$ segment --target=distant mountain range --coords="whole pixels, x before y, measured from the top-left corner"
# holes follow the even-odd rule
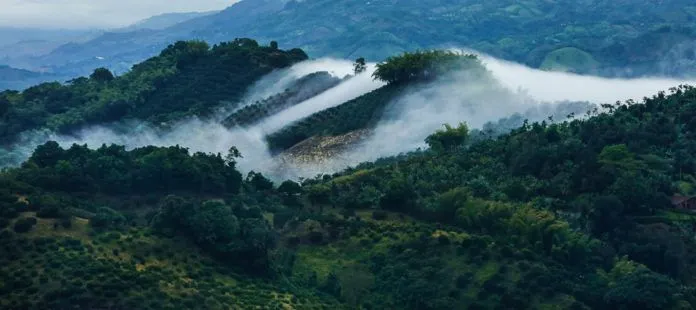
[[[191,19],[206,16],[217,12],[206,12],[171,13],[154,16],[140,21],[126,27],[107,31],[98,29],[73,30],[69,29],[47,29],[4,27],[0,27],[0,90],[10,88],[23,88],[43,81],[54,80],[65,80],[76,76],[71,71],[55,70],[49,62],[38,63],[37,60],[57,49],[82,44],[96,39],[108,33],[123,33],[160,30]],[[126,70],[131,68],[126,66]]]
[[[56,76],[49,74],[44,74],[32,71],[14,68],[8,66],[0,65],[0,91],[7,89],[22,89],[31,85],[40,83],[47,80],[56,79]]]
[[[170,14],[154,17],[127,28],[105,33],[88,41],[67,43],[44,55],[33,57],[23,63],[63,76],[75,76],[89,74],[94,68],[104,66],[119,74],[128,71],[132,65],[154,55],[173,41],[196,39],[216,43],[240,37],[253,37],[263,42],[274,40],[303,48],[312,57],[330,56],[344,58],[365,57],[370,60],[382,60],[387,56],[410,50],[434,48],[469,48],[501,58],[547,69],[613,76],[632,76],[653,75],[682,76],[690,74],[696,66],[696,4],[687,0],[663,0],[657,4],[637,1],[619,1],[599,0],[590,2],[569,0],[547,1],[535,0],[522,3],[511,0],[474,1],[358,0],[335,1],[325,0],[243,0],[222,11],[210,13]]]
[[[200,17],[211,15],[216,13],[219,11],[209,11],[207,12],[196,12],[174,13],[169,13],[158,15],[142,20],[124,28],[116,29],[117,32],[125,32],[141,30],[143,29],[158,30],[164,29],[189,20]]]

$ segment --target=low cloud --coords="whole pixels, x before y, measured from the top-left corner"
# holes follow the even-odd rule
[[[521,114],[514,119],[542,120],[551,114],[563,117],[565,113],[576,112],[592,103],[598,104],[645,97],[681,84],[693,84],[693,81],[666,79],[612,79],[542,71],[484,56],[482,60],[490,72],[490,77],[471,76],[470,72],[455,72],[437,82],[411,90],[388,104],[385,114],[368,138],[354,148],[336,157],[317,163],[294,165],[271,155],[264,140],[266,136],[317,112],[343,103],[380,87],[384,84],[371,78],[375,65],[370,65],[368,71],[345,81],[317,96],[272,116],[248,128],[226,128],[220,124],[220,119],[208,120],[190,119],[182,122],[165,131],[136,122],[86,128],[71,136],[61,136],[46,132],[30,132],[23,135],[24,141],[11,149],[0,152],[0,162],[17,164],[26,159],[36,146],[49,140],[54,140],[67,147],[74,143],[88,144],[91,148],[113,143],[132,148],[150,145],[164,146],[181,145],[193,151],[225,154],[231,146],[236,146],[244,156],[238,164],[243,172],[253,170],[262,172],[278,180],[287,178],[312,177],[319,173],[331,173],[359,163],[414,150],[425,147],[425,138],[446,123],[454,124],[465,122],[473,129],[482,128],[486,124],[514,114]],[[352,61],[321,59],[300,63],[290,68],[272,73],[253,85],[243,101],[226,105],[222,117],[238,108],[282,91],[296,79],[317,71],[328,71],[341,78],[352,71]]]

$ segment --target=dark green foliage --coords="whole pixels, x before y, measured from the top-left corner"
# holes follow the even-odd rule
[[[124,216],[117,211],[113,210],[109,208],[104,207],[99,209],[98,208],[96,215],[91,221],[92,226],[96,228],[107,229],[116,229],[120,227],[125,224],[126,220]]]
[[[336,275],[337,274],[331,273],[330,273],[322,287],[322,290],[338,298],[340,298],[341,294],[341,285],[340,281]]]
[[[97,82],[109,82],[113,80],[115,78],[111,71],[106,68],[101,67],[103,68],[98,68],[94,70],[94,72],[90,75],[90,79]]]
[[[382,221],[387,219],[388,215],[386,212],[380,211],[373,211],[372,214],[372,218],[375,220]]]
[[[66,229],[70,229],[72,226],[72,217],[65,217],[61,219],[60,220],[60,224],[62,228]]]
[[[675,282],[664,276],[651,272],[644,268],[639,268],[626,275],[621,275],[605,294],[604,299],[607,305],[615,309],[668,309],[675,306],[676,297],[675,295],[680,291]]]
[[[359,59],[358,57],[354,63],[354,72],[356,75],[361,73],[365,71],[367,67],[365,58],[361,57]]]
[[[25,233],[30,231],[37,223],[37,219],[33,217],[29,217],[27,218],[22,218],[17,220],[14,225],[14,231],[17,233]]]
[[[433,80],[455,69],[463,69],[480,68],[482,67],[476,55],[464,55],[448,51],[434,50],[428,51],[409,53],[407,52],[401,55],[389,57],[385,62],[377,64],[377,68],[373,75],[375,79],[381,80],[390,84],[400,84],[418,81],[426,81]]]
[[[289,180],[285,180],[278,188],[278,192],[288,195],[297,195],[302,193],[303,191],[301,185],[296,182]]]
[[[505,224],[504,218],[532,218],[540,226],[548,216],[529,209],[484,202],[470,196],[516,203],[528,203],[536,208],[566,212],[570,225],[606,241],[605,252],[625,255],[657,271],[691,284],[684,274],[694,274],[694,266],[686,261],[694,258],[696,244],[689,238],[691,227],[673,224],[661,215],[671,206],[667,198],[676,192],[675,183],[692,183],[696,167],[691,155],[696,151],[696,144],[691,143],[688,116],[694,114],[694,89],[689,87],[674,88],[671,95],[660,94],[639,104],[630,103],[612,106],[613,113],[596,114],[588,119],[555,124],[540,123],[528,124],[496,139],[471,141],[448,152],[420,152],[398,159],[396,164],[365,164],[341,174],[329,182],[318,178],[314,186],[331,188],[329,200],[342,207],[349,207],[365,188],[374,188],[382,208],[403,212],[440,222],[449,222],[469,230],[495,235],[503,232],[507,242],[524,242],[515,246],[519,249],[529,249],[550,257],[556,262],[575,267],[606,259],[589,255],[590,244],[559,247],[559,226],[553,224],[527,237],[519,238],[509,229],[516,226],[515,221]],[[612,295],[617,303],[628,301]],[[657,219],[659,224],[652,224],[644,220]],[[521,256],[529,257],[530,252],[520,251]],[[504,256],[513,255],[512,251],[506,250]],[[595,299],[589,304],[606,302]],[[634,297],[622,292],[618,296]],[[659,300],[644,301],[660,304]]]
[[[29,203],[33,208],[38,209],[37,213],[37,217],[42,218],[50,218],[55,219],[63,217],[65,212],[66,204],[58,197],[51,195],[36,195],[29,198]]]
[[[153,220],[153,227],[158,231],[166,235],[183,234],[189,237],[197,243],[223,259],[229,259],[243,265],[250,272],[264,273],[268,271],[269,265],[269,252],[274,245],[269,224],[264,220],[252,217],[248,217],[244,214],[234,214],[231,207],[219,201],[207,201],[202,204],[179,197],[170,196],[163,199],[160,203],[160,211]]]
[[[3,97],[0,97],[0,117],[3,117],[10,109],[10,102],[7,98]]]
[[[219,155],[197,153],[190,155],[187,149],[179,147],[148,147],[127,151],[121,146],[103,146],[95,150],[90,149],[85,146],[74,145],[65,151],[53,141],[38,147],[23,169],[17,170],[17,179],[49,191],[78,192],[97,192],[106,194],[159,193],[181,192],[210,193],[236,193],[241,185],[241,175],[235,168],[233,162],[227,162]],[[42,196],[48,201],[56,197]],[[49,206],[60,205],[58,201]]]
[[[265,177],[260,173],[257,173],[253,171],[247,175],[246,182],[252,185],[256,190],[261,191],[266,191],[271,190],[275,187],[272,181]]]

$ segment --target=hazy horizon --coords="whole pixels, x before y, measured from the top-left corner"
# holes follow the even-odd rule
[[[221,10],[239,1],[240,0],[201,0],[197,1],[177,0],[150,0],[146,1],[124,0],[119,1],[111,0],[101,0],[97,1],[79,0],[0,0],[0,27],[52,29],[91,29],[124,27],[153,16],[170,13],[199,12]]]

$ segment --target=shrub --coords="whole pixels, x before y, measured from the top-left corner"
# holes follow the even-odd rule
[[[382,221],[387,219],[388,218],[388,214],[386,212],[377,210],[379,211],[374,211],[372,214],[372,218],[375,220]]]
[[[19,214],[18,210],[16,206],[12,206],[2,205],[4,206],[0,206],[0,217],[3,218],[11,219],[16,218]]]
[[[44,207],[40,209],[37,213],[37,217],[41,218],[50,219],[54,219],[59,218],[63,216],[63,210],[56,206],[52,206],[48,207]]]
[[[70,217],[66,217],[60,220],[60,224],[63,228],[68,229],[70,229],[72,226],[72,220]]]
[[[467,287],[471,281],[471,275],[467,274],[463,274],[465,275],[459,275],[456,280],[456,287],[460,289],[463,289]]]
[[[316,244],[320,244],[323,240],[323,235],[321,232],[317,231],[311,231],[308,236],[310,242]]]
[[[29,218],[18,219],[14,226],[14,231],[18,233],[25,233],[30,231],[37,223],[37,219],[33,217],[27,217]]]

